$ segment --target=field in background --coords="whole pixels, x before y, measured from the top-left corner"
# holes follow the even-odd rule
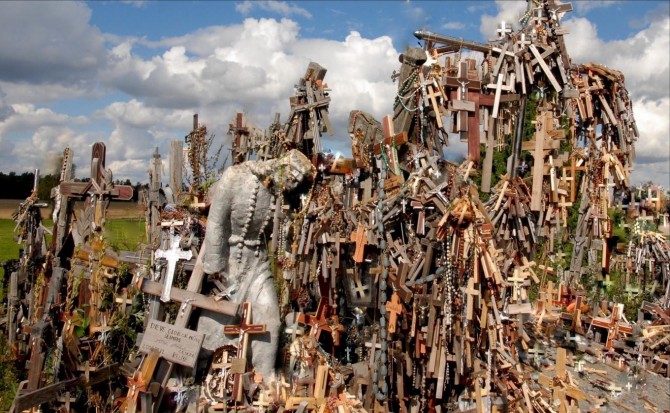
[[[111,203],[107,212],[107,219],[144,219],[144,210],[142,205],[135,202],[121,201]],[[12,214],[24,200],[12,200],[0,199],[0,219],[11,219]],[[42,215],[43,219],[49,218],[52,211],[51,207],[42,208]],[[84,203],[77,203],[76,208],[80,208]]]

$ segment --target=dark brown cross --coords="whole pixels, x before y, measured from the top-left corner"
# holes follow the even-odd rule
[[[91,173],[89,182],[62,182],[59,187],[60,195],[71,197],[84,197],[90,193],[104,196],[108,198],[122,200],[128,200],[132,199],[134,189],[130,186],[120,185],[114,185],[110,182],[106,182],[105,160],[106,148],[104,143],[98,142],[93,144],[91,160]]]
[[[453,107],[458,110],[457,115],[457,122],[460,126],[458,131],[461,135],[461,140],[468,140],[468,159],[474,162],[479,162],[480,158],[480,134],[479,127],[480,117],[479,110],[480,106],[494,107],[494,95],[481,94],[481,81],[476,73],[472,68],[474,61],[468,59],[459,63],[458,77],[447,77],[445,85],[456,89],[450,91],[450,97]]]
[[[233,135],[232,152],[233,164],[237,164],[247,160],[249,132],[249,128],[243,125],[243,113],[238,112],[236,116],[236,123],[229,124],[229,129],[228,133]]]
[[[266,324],[252,324],[251,303],[246,300],[242,305],[242,322],[238,325],[228,325],[224,326],[224,334],[229,335],[238,335],[240,336],[237,354],[237,358],[244,361],[246,363],[248,348],[248,335],[253,334],[266,334]],[[242,374],[238,373],[234,377],[233,395],[237,402],[241,402],[243,395]]]

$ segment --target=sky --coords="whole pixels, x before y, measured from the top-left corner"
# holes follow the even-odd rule
[[[391,111],[396,88],[390,75],[399,67],[398,56],[406,47],[420,45],[412,33],[419,28],[479,42],[494,38],[497,24],[503,20],[518,28],[518,18],[526,7],[526,0],[486,1],[316,1],[298,2],[246,0],[237,2],[123,1],[70,2],[0,1],[0,171],[21,173],[38,168],[44,173],[54,173],[58,157],[68,144],[73,150],[79,178],[87,176],[91,145],[98,140],[107,144],[107,167],[112,169],[115,178],[147,183],[149,162],[156,147],[166,160],[170,140],[182,139],[190,131],[194,112],[224,146],[230,147],[228,127],[237,111],[245,111],[254,125],[266,129],[277,112],[284,123],[290,110],[288,99],[311,60],[329,69],[325,80],[332,90],[329,113],[336,133],[324,146],[349,155],[350,139],[345,130],[350,110],[367,110],[379,120]],[[570,30],[565,42],[573,63],[599,63],[624,72],[640,134],[632,183],[651,181],[670,189],[670,1],[572,1],[574,10],[563,17],[562,25]],[[452,150],[466,152],[457,144]]]

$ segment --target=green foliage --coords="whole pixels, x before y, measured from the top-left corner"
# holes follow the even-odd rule
[[[114,219],[106,222],[105,229],[105,238],[108,244],[116,252],[123,250],[130,251],[136,251],[141,243],[146,243],[146,232],[145,221],[142,219]]]
[[[40,177],[38,185],[38,198],[42,201],[47,202],[52,205],[53,201],[51,198],[51,192],[52,188],[56,187],[60,182],[60,178],[55,175],[51,174]]]
[[[10,172],[7,174],[0,172],[0,188],[2,188],[0,195],[0,199],[20,199],[22,200],[28,197],[31,193],[33,189],[34,179],[34,173],[30,172],[21,173],[20,175],[14,172]]]
[[[6,345],[7,341],[4,335],[0,332],[0,411],[7,411],[12,403],[18,388],[17,386],[19,381],[15,367],[11,357],[11,349]]]

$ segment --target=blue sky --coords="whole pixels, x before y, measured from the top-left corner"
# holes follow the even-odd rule
[[[331,115],[337,134],[327,143],[335,150],[347,152],[346,120],[351,109],[364,109],[380,119],[391,110],[395,87],[390,75],[398,66],[397,56],[406,46],[418,44],[412,33],[419,28],[482,42],[494,36],[498,21],[516,23],[526,1],[504,1],[450,1],[284,2],[280,1],[198,2],[163,1],[33,2],[0,2],[0,171],[26,171],[37,167],[49,173],[57,156],[67,144],[73,146],[77,165],[88,165],[91,144],[99,139],[107,144],[108,164],[117,178],[145,181],[148,162],[155,147],[166,153],[169,140],[182,138],[189,131],[193,112],[227,145],[227,126],[237,110],[244,110],[258,127],[266,128],[275,112],[288,115],[288,98],[310,59],[328,68],[326,80],[332,89]],[[574,11],[564,16],[563,25],[571,30],[565,41],[574,63],[598,62],[622,71],[626,77],[641,135],[633,181],[653,180],[670,189],[670,55],[670,14],[668,1],[573,1]]]

